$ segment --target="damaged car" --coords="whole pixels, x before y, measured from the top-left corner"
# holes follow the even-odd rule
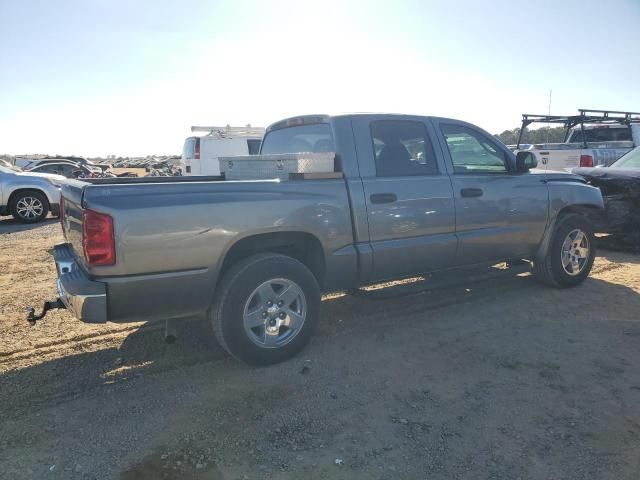
[[[617,234],[640,246],[640,147],[636,147],[608,167],[584,168],[574,168],[572,172],[582,176],[591,185],[601,189],[605,205],[605,213],[599,230],[605,233]]]

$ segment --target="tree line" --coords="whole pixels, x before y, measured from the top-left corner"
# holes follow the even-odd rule
[[[559,143],[564,142],[566,131],[564,127],[542,127],[544,128],[532,129],[525,129],[520,143],[528,144],[551,143]],[[494,135],[506,145],[512,145],[517,143],[521,128],[518,127],[511,130],[506,130],[499,134]]]

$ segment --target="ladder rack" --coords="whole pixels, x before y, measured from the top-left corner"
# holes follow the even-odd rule
[[[217,126],[191,126],[191,132],[206,132],[206,136],[213,136],[221,138],[240,137],[263,137],[266,129],[262,127],[252,127],[250,124],[243,127],[233,127],[228,125],[223,127]]]

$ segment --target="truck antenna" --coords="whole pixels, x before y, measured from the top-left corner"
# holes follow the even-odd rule
[[[550,117],[551,115],[552,95],[552,89],[550,89],[549,94],[548,114]],[[547,127],[546,138],[546,143],[549,143],[549,136],[550,126]]]

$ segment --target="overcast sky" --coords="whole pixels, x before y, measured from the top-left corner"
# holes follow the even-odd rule
[[[640,111],[640,47],[639,42],[640,0],[445,1],[323,1],[103,0],[0,0],[0,153],[21,154],[133,155],[179,153],[191,125],[264,125],[295,114],[378,111],[447,116],[468,120],[494,133],[518,126],[521,113],[547,113],[549,90],[553,89],[552,114],[570,114],[580,107]]]

